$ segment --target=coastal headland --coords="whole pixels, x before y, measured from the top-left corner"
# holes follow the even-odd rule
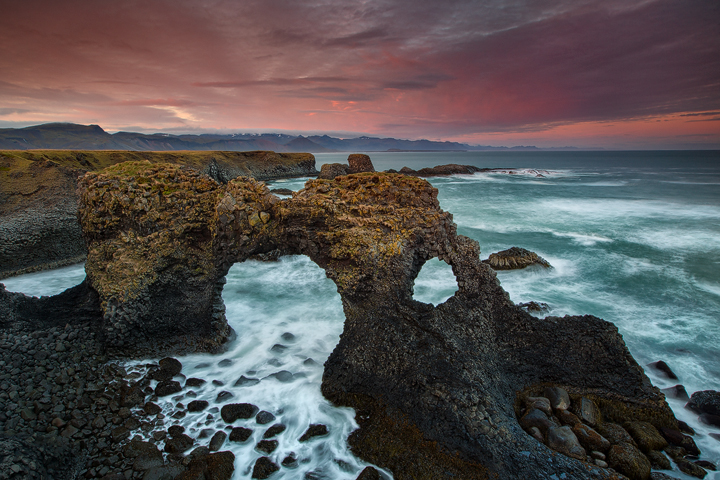
[[[337,285],[345,315],[344,333],[325,365],[321,390],[336,405],[354,407],[359,428],[347,439],[357,457],[391,471],[395,478],[640,479],[650,478],[650,459],[664,446],[659,432],[677,432],[681,441],[687,440],[661,392],[652,386],[613,324],[591,316],[534,318],[509,300],[491,267],[481,261],[478,242],[458,234],[451,214],[441,209],[433,186],[417,176],[368,171],[308,181],[303,189],[284,199],[272,194],[264,183],[248,176],[225,177],[182,165],[143,160],[120,163],[83,175],[78,181],[78,215],[82,237],[87,247],[86,282],[53,298],[35,299],[0,290],[0,312],[5,320],[2,340],[16,353],[2,361],[20,362],[31,349],[36,362],[63,359],[44,395],[42,364],[12,367],[36,381],[26,401],[16,390],[12,402],[23,402],[23,419],[51,437],[40,442],[65,476],[83,467],[59,463],[61,449],[76,449],[92,459],[84,468],[86,478],[123,473],[141,479],[148,462],[172,478],[228,478],[229,456],[201,447],[186,455],[196,440],[172,425],[172,418],[182,418],[191,405],[178,407],[177,417],[158,419],[153,399],[193,387],[189,378],[184,386],[175,380],[180,362],[169,358],[149,367],[146,376],[131,378],[115,366],[102,364],[106,359],[221,350],[233,334],[225,319],[221,293],[228,268],[257,254],[306,255]],[[455,295],[436,307],[412,299],[414,281],[425,262],[436,257],[450,265],[459,287]],[[156,445],[130,437],[140,430],[162,444],[167,455],[159,460]],[[254,406],[234,404],[222,418],[232,424],[230,411],[257,413]],[[280,467],[258,459],[256,479]],[[96,353],[86,361],[70,342],[75,341]],[[27,450],[39,442],[12,438]],[[72,361],[91,362],[83,372],[72,366]],[[62,409],[51,406],[55,395]]]

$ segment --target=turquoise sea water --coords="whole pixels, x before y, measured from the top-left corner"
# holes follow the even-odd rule
[[[635,358],[641,366],[664,359],[680,378],[672,382],[646,367],[647,376],[661,389],[681,382],[689,392],[720,388],[720,152],[455,152],[451,153],[369,153],[377,170],[407,166],[414,168],[450,163],[519,170],[428,179],[438,190],[442,208],[453,213],[459,232],[480,242],[483,257],[515,245],[537,252],[554,266],[552,270],[534,269],[499,273],[500,280],[514,302],[538,301],[550,304],[552,315],[593,314],[616,324]],[[276,263],[245,262],[232,267],[224,293],[229,321],[240,337],[223,356],[193,355],[182,358],[184,375],[223,380],[225,387],[206,386],[197,396],[213,402],[218,392],[225,389],[237,395],[233,401],[248,401],[270,411],[289,426],[272,458],[279,463],[291,450],[304,460],[296,470],[284,470],[275,478],[298,479],[313,471],[316,478],[354,479],[364,464],[351,455],[344,440],[355,427],[350,409],[334,409],[320,395],[321,366],[334,347],[342,330],[342,307],[334,286],[317,266],[304,257],[287,257]],[[39,295],[55,293],[82,280],[81,267],[72,267],[5,280],[8,289]],[[455,279],[444,263],[428,261],[416,281],[415,296],[419,300],[438,304],[456,291]],[[684,402],[668,400],[678,417],[699,431],[695,438],[706,460],[720,463],[720,442],[707,434],[720,431],[699,423],[695,415],[683,408]],[[251,443],[232,446],[237,457],[235,478],[250,478],[250,467],[260,455]],[[330,425],[330,436],[308,444],[298,444],[297,439],[310,422]],[[318,154],[316,164],[346,162],[347,154]],[[203,416],[189,415],[181,421],[187,428],[206,428]],[[274,182],[272,186],[301,189],[306,178]],[[240,375],[262,379],[256,386],[231,386]],[[269,375],[284,370],[294,374],[293,381],[284,383]],[[258,440],[264,431],[249,421]],[[221,359],[232,359],[231,367],[217,366]],[[282,333],[293,333],[293,341],[284,340]],[[706,478],[719,480],[720,473],[711,473]],[[667,472],[678,478],[689,478],[675,471]],[[286,349],[272,348],[281,343]]]

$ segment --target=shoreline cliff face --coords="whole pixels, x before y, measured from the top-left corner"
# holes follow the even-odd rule
[[[360,428],[348,439],[357,456],[393,471],[395,478],[444,478],[451,474],[467,479],[500,478],[543,479],[555,475],[576,479],[620,478],[616,472],[553,452],[521,429],[516,412],[524,396],[544,387],[562,387],[574,397],[583,396],[597,405],[604,419],[611,422],[646,421],[658,427],[677,428],[677,423],[662,394],[650,382],[630,354],[614,324],[589,316],[536,319],[511,303],[491,268],[480,261],[477,241],[458,235],[451,215],[438,207],[437,190],[423,179],[389,173],[363,173],[307,182],[305,188],[284,201],[271,194],[265,185],[245,176],[222,185],[183,166],[130,162],[81,178],[79,218],[89,251],[86,267],[90,287],[98,292],[107,346],[117,354],[133,355],[149,351],[218,350],[229,334],[219,294],[224,278],[231,265],[260,253],[303,254],[319,264],[338,287],[346,318],[341,339],[325,365],[321,391],[334,404],[355,407]],[[412,300],[413,282],[425,262],[436,257],[450,264],[458,283],[458,293],[437,307]]]
[[[61,150],[32,150],[28,151],[0,151],[0,278],[77,263],[85,259],[87,251],[77,219],[77,179],[86,173],[99,171],[107,167],[130,160],[185,165],[203,171],[218,181],[224,183],[238,176],[251,176],[259,180],[267,180],[316,175],[314,155],[307,153],[278,153],[267,151],[245,152],[217,152],[213,151],[181,152],[83,151]]]

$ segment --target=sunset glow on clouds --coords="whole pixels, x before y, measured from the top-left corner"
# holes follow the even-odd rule
[[[162,131],[172,132],[251,131],[341,132],[498,145],[579,146],[615,148],[720,148],[720,3],[716,0],[668,1],[659,0],[473,1],[181,1],[62,1],[4,0],[0,22],[0,127],[15,127],[58,121],[100,125],[107,130]]]

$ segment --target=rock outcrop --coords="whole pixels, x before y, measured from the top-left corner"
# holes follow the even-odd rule
[[[417,171],[405,166],[398,172],[406,175],[423,177],[446,176],[458,174],[473,174],[473,173],[490,169],[481,169],[477,167],[468,165],[448,164],[439,166],[422,168]]]
[[[369,156],[364,154],[351,154],[348,156],[349,174],[357,173],[374,172],[375,170],[371,160]]]
[[[484,260],[483,263],[487,264],[495,270],[509,270],[522,269],[534,265],[539,265],[546,268],[552,267],[547,261],[535,253],[519,247],[513,247],[503,251],[491,254],[488,259]]]
[[[163,152],[38,150],[34,151],[0,151],[0,279],[27,272],[59,267],[84,261],[87,251],[77,219],[77,179],[89,171],[98,171],[109,166],[130,160],[187,165],[206,172],[222,184],[240,175],[251,176],[261,180],[316,175],[314,156],[306,153],[288,154],[263,151],[250,152]]]
[[[183,167],[133,162],[83,177],[80,183],[80,220],[89,251],[87,264],[88,282],[98,293],[109,345],[127,353],[152,347],[156,351],[190,343],[188,348],[214,351],[229,334],[219,294],[230,266],[251,256],[277,250],[284,254],[307,254],[335,282],[342,299],[346,319],[343,336],[326,363],[321,392],[334,403],[355,408],[360,429],[352,433],[348,441],[358,457],[391,470],[396,478],[525,478],[620,478],[613,471],[564,455],[556,455],[520,427],[517,409],[525,401],[523,396],[546,387],[561,387],[574,398],[583,397],[598,409],[581,402],[579,414],[585,423],[641,421],[677,430],[677,422],[664,399],[631,356],[615,326],[592,316],[536,319],[511,303],[491,268],[480,261],[478,243],[457,233],[451,215],[438,207],[437,190],[421,178],[387,173],[363,173],[307,182],[305,189],[282,201],[252,178],[237,178],[223,185]],[[450,264],[459,286],[455,295],[437,307],[412,300],[413,283],[425,261],[436,257]]]
[[[323,164],[321,167],[320,174],[318,175],[318,179],[332,180],[339,176],[346,175],[349,173],[349,169],[348,165],[343,164],[339,163],[333,163],[329,164]]]

